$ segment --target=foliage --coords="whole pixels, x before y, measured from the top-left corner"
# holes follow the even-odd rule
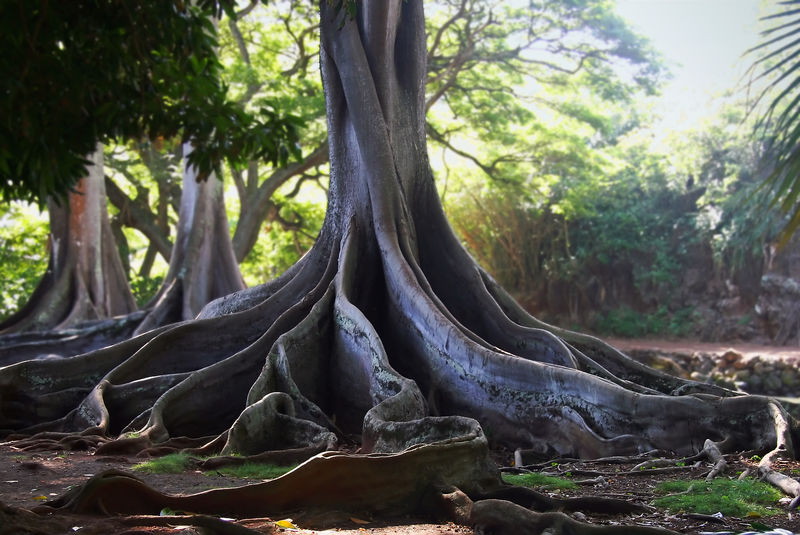
[[[553,321],[572,321],[602,333],[626,336],[662,335],[691,336],[697,318],[694,309],[702,292],[724,294],[732,283],[745,305],[754,301],[781,218],[776,210],[764,211],[754,196],[759,183],[758,165],[767,148],[746,135],[745,109],[741,102],[733,102],[711,121],[696,130],[676,133],[658,145],[652,143],[652,133],[647,121],[593,147],[586,140],[594,137],[592,128],[576,120],[538,130],[541,141],[535,159],[549,164],[521,181],[485,183],[464,172],[444,183],[446,207],[453,226],[479,262],[531,309]],[[611,105],[602,112],[614,123],[632,125],[646,118],[640,115],[628,118]]]
[[[800,0],[785,0],[778,3],[778,11],[763,18],[770,26],[762,32],[763,41],[749,52],[760,52],[760,57],[754,61],[753,68],[762,70],[757,78],[767,80],[767,86],[760,98],[771,99],[757,125],[756,133],[767,135],[771,145],[770,159],[763,161],[768,173],[764,183],[769,193],[770,206],[779,206],[790,218],[782,229],[781,243],[785,245],[800,225],[800,70],[800,40],[796,39],[800,26]]]
[[[47,268],[48,256],[46,248],[48,229],[46,219],[40,214],[35,214],[35,208],[14,202],[2,207],[0,217],[0,271],[3,275],[3,283],[0,289],[0,321],[19,309],[27,300]]]
[[[576,2],[536,2],[526,7],[500,6],[481,0],[448,0],[433,5],[428,12],[429,59],[427,89],[428,129],[431,142],[446,150],[448,159],[467,160],[494,181],[522,183],[534,176],[541,182],[562,175],[571,167],[582,168],[584,159],[595,165],[592,147],[602,145],[628,128],[627,122],[600,110],[615,109],[641,91],[651,92],[664,74],[657,55],[642,38],[633,33],[613,11],[612,3],[601,0],[583,0]],[[549,151],[553,158],[543,157]]]
[[[659,492],[671,494],[654,500],[656,506],[665,508],[672,512],[692,512],[706,514],[722,513],[725,517],[746,517],[753,514],[764,516],[780,514],[781,510],[773,506],[781,496],[781,492],[766,483],[750,479],[736,480],[717,478],[710,482],[704,480],[684,481],[670,481],[659,484],[657,488]]]
[[[312,200],[297,200],[276,194],[273,198],[276,204],[277,215],[263,225],[258,241],[249,255],[239,266],[248,284],[257,284],[273,279],[290,267],[312,247],[325,215],[325,207],[319,203]]]
[[[562,489],[572,489],[578,487],[574,482],[563,478],[533,472],[524,474],[502,474],[503,481],[509,484],[528,487],[535,487],[549,490]]]
[[[129,273],[130,277],[129,281],[131,292],[139,308],[145,307],[158,292],[164,279],[164,274],[146,276],[142,276],[137,274]]]
[[[599,314],[593,324],[593,329],[600,334],[618,336],[629,338],[638,338],[650,335],[668,335],[678,337],[684,337],[690,334],[697,320],[694,313],[694,309],[690,307],[671,312],[667,307],[662,305],[653,314],[634,311],[631,307],[623,306]]]
[[[194,139],[196,149],[191,158],[204,174],[217,167],[224,156],[241,163],[254,156],[285,163],[291,153],[297,155],[297,130],[301,120],[264,102],[256,114],[248,113],[227,96],[227,88],[221,82],[213,18],[223,10],[232,14],[233,4],[230,0],[172,1],[149,3],[126,1],[116,2],[0,3],[0,43],[4,52],[0,62],[0,77],[5,83],[5,96],[0,108],[0,196],[5,199],[35,199],[42,203],[51,195],[65,195],[83,175],[86,159],[98,140],[170,137],[182,132],[183,139]]]

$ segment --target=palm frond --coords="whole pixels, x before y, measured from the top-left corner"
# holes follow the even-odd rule
[[[768,209],[777,207],[788,217],[778,237],[779,246],[785,245],[800,226],[800,36],[800,0],[788,0],[780,3],[781,11],[762,18],[762,21],[778,22],[761,32],[763,41],[747,52],[760,55],[753,63],[753,69],[761,70],[755,80],[764,80],[767,84],[755,102],[770,101],[756,123],[756,133],[771,140],[771,149],[762,163],[764,168],[768,169],[762,188],[767,189]]]

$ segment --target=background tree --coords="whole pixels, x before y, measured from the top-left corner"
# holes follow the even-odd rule
[[[186,142],[183,146],[184,173],[176,239],[171,251],[169,268],[161,287],[153,299],[153,308],[138,327],[136,332],[143,332],[168,323],[194,318],[206,304],[215,299],[245,288],[234,254],[225,209],[222,183],[213,173],[203,181],[199,179],[197,169],[189,163],[192,144]]]
[[[49,204],[50,224],[49,246],[50,258],[47,270],[26,304],[16,313],[0,324],[0,333],[5,334],[32,330],[65,329],[89,321],[127,314],[136,310],[110,227],[106,205],[102,146],[98,145],[91,157],[92,163],[87,176],[78,183],[74,192],[65,200],[51,199]],[[121,336],[130,335],[130,330],[123,330]]]
[[[254,156],[285,163],[291,153],[296,153],[296,119],[264,106],[252,115],[226,96],[227,89],[219,80],[220,65],[215,54],[215,30],[210,17],[225,8],[233,13],[231,3],[198,2],[193,5],[172,2],[151,6],[125,3],[111,7],[101,2],[65,6],[31,5],[18,9],[3,7],[6,24],[17,26],[3,33],[10,55],[0,66],[8,85],[7,113],[0,144],[0,171],[3,177],[3,195],[43,200],[47,195],[62,195],[74,186],[84,162],[79,150],[98,139],[170,136],[179,132],[193,142],[192,161],[197,179],[207,178],[226,156],[234,163]],[[200,257],[184,254],[190,250],[215,250],[213,246],[196,244],[201,239],[183,240],[174,255],[192,265],[191,270],[177,267],[171,272],[205,279],[179,284],[187,311],[164,310],[166,301],[149,316],[146,326],[154,326],[169,318],[191,317],[209,299],[243,287],[234,261],[222,270],[224,254],[216,254],[216,275],[211,266],[201,267]],[[52,286],[46,278],[31,303],[12,320],[18,328],[67,327],[88,314],[76,312],[65,323],[61,307],[47,307],[46,315],[61,319],[27,321],[25,317],[42,315],[35,307],[62,297],[48,297],[41,292]],[[68,292],[57,285],[47,291],[60,296],[68,293],[75,304],[110,298],[98,292],[96,286],[71,286]],[[205,232],[203,240],[216,244],[229,240],[226,222],[207,227],[224,229],[222,234]],[[191,198],[222,198],[200,187]],[[85,236],[76,235],[67,237],[72,244],[86,244]],[[226,217],[223,209],[208,210],[206,217]],[[104,230],[106,257],[114,250]],[[70,136],[53,135],[54,128],[69,129]],[[114,278],[121,270],[108,268],[105,277]],[[193,210],[186,209],[181,214],[192,221]],[[175,289],[176,274],[166,284]],[[90,316],[104,316],[98,306]],[[89,82],[85,77],[88,72],[97,73]],[[73,217],[79,203],[71,202]],[[74,233],[78,226],[63,227]],[[96,186],[103,193],[104,184]],[[102,197],[96,203],[106,204]]]

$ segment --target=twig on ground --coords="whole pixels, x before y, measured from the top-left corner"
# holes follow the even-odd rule
[[[800,503],[800,482],[792,478],[773,470],[772,466],[773,460],[786,456],[788,452],[793,452],[788,415],[784,409],[774,402],[768,406],[775,425],[776,441],[776,447],[762,458],[758,466],[758,474],[760,478],[775,486],[788,495],[794,497],[789,507],[790,511],[795,509]]]

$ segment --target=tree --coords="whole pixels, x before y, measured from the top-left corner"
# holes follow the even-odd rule
[[[546,325],[528,315],[469,257],[448,226],[435,188],[426,150],[425,103],[425,30],[421,0],[396,0],[392,2],[345,4],[339,9],[321,1],[321,64],[326,96],[331,169],[330,199],[325,222],[314,248],[284,275],[264,286],[241,291],[209,304],[196,320],[148,332],[123,343],[65,361],[29,361],[0,369],[1,428],[19,433],[50,432],[28,440],[30,446],[60,441],[102,444],[100,452],[178,443],[177,436],[195,437],[203,452],[254,453],[288,448],[295,457],[355,439],[365,455],[334,453],[319,456],[274,482],[180,498],[168,498],[127,477],[106,473],[62,502],[80,511],[153,513],[165,506],[199,512],[227,512],[241,516],[275,514],[303,507],[345,508],[356,499],[360,510],[383,514],[418,509],[426,501],[458,487],[477,499],[500,488],[499,475],[488,460],[488,444],[589,458],[660,448],[688,453],[698,450],[703,437],[718,441],[724,449],[790,450],[798,428],[775,401],[671,377],[638,364],[597,339]],[[518,506],[486,502],[473,508],[472,522],[492,525],[485,508],[518,511]],[[137,435],[109,442],[106,437],[137,430]]]
[[[99,320],[131,313],[136,309],[112,234],[106,207],[102,146],[98,145],[91,157],[92,163],[87,176],[81,180],[66,201],[53,199],[49,202],[50,226],[49,246],[50,258],[47,270],[27,303],[16,313],[0,324],[0,333],[4,334],[27,331],[63,330],[91,320]],[[131,331],[129,327],[118,332],[118,336],[130,336]]]
[[[602,133],[604,139],[613,135],[598,114],[563,97],[577,92],[575,85],[605,101],[626,101],[635,90],[651,90],[662,72],[654,53],[613,12],[609,4],[595,1],[577,6],[563,2],[543,3],[525,7],[498,7],[484,0],[455,0],[434,3],[427,44],[430,59],[426,79],[426,110],[434,110],[427,116],[429,141],[449,153],[460,155],[495,182],[519,181],[539,170],[544,145],[548,146],[537,112],[567,116]],[[256,242],[260,224],[267,218],[277,222],[276,190],[291,180],[301,181],[319,176],[313,169],[327,163],[328,147],[320,124],[325,111],[317,82],[308,72],[318,48],[317,23],[312,7],[301,1],[294,1],[258,12],[252,3],[223,25],[221,54],[228,65],[224,75],[241,103],[273,102],[277,108],[290,108],[304,120],[304,158],[287,166],[271,167],[252,160],[245,169],[232,169],[231,173],[241,204],[233,239],[237,259],[243,260]],[[585,150],[585,139],[576,135],[576,150]],[[612,69],[617,63],[626,65],[626,76]],[[280,63],[275,55],[289,59]]]
[[[194,318],[206,304],[215,299],[245,288],[234,254],[225,209],[222,182],[212,173],[206,180],[198,180],[198,170],[188,162],[192,147],[189,142],[183,145],[184,161],[183,183],[176,239],[171,251],[169,268],[161,287],[153,299],[154,307],[137,327],[136,333],[140,333],[168,323]]]

